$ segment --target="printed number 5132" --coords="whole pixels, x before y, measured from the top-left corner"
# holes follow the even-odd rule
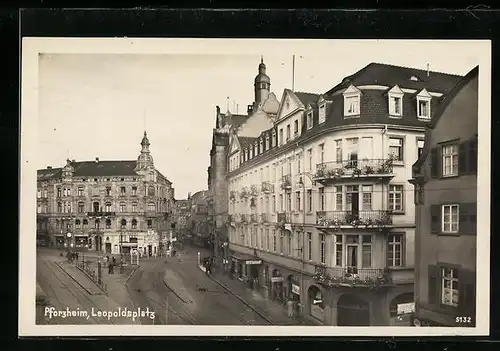
[[[471,317],[459,316],[460,317],[456,317],[456,323],[462,323],[460,324],[467,323],[472,323],[472,321]]]

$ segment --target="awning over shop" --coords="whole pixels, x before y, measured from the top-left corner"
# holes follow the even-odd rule
[[[238,261],[246,265],[258,265],[262,264],[262,259],[259,258],[254,256],[240,253],[234,253],[230,256],[235,260]]]
[[[131,243],[127,242],[123,242],[121,243],[122,247],[137,247],[138,245],[138,243]]]

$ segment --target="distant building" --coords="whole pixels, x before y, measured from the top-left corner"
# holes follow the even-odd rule
[[[325,93],[297,92],[285,89],[275,115],[251,115],[240,127],[229,132],[229,148],[227,161],[229,245],[232,269],[245,280],[254,281],[254,289],[267,297],[281,301],[292,299],[306,316],[319,323],[344,326],[409,325],[413,302],[415,220],[412,188],[407,182],[411,175],[411,168],[423,148],[425,126],[432,122],[441,103],[462,77],[444,73],[373,63],[344,79]]]
[[[216,109],[216,125],[213,131],[212,146],[210,153],[210,165],[208,168],[208,189],[210,194],[209,203],[209,213],[213,219],[210,230],[217,242],[217,246],[228,240],[227,224],[228,204],[228,184],[226,179],[226,175],[229,170],[230,165],[228,163],[229,143],[230,135],[234,134],[238,132],[242,135],[254,136],[259,134],[261,130],[271,127],[274,119],[278,110],[279,102],[276,97],[270,90],[271,81],[266,72],[266,67],[262,58],[258,70],[258,74],[254,80],[254,102],[247,106],[247,114],[234,114],[228,111],[222,114],[218,105]]]
[[[173,227],[172,229],[179,235],[183,238],[190,234],[188,231],[188,225],[191,212],[190,203],[189,199],[181,199],[176,201],[175,199],[172,213]]]
[[[83,161],[67,160],[65,167],[37,170],[37,240],[53,247],[79,247],[111,254],[128,253],[132,247],[152,255],[158,253],[160,238],[170,229],[171,213],[174,190],[170,181],[155,168],[149,148],[150,144],[145,131],[141,144],[142,149],[137,160],[127,161],[108,161],[97,158],[93,161]]]
[[[208,190],[199,191],[188,197],[189,209],[189,214],[187,226],[192,236],[192,241],[195,245],[202,246],[211,247],[213,236],[211,230],[213,219],[208,212],[210,198]]]
[[[421,156],[413,167],[413,177],[411,181],[415,186],[416,220],[415,263],[415,300],[416,306],[415,325],[427,325],[469,327],[476,326],[476,270],[477,248],[476,244],[477,200],[478,97],[478,66],[464,77],[444,101],[438,114],[426,128],[425,145]]]

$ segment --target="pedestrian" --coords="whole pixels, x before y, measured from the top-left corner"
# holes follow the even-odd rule
[[[293,318],[293,314],[294,304],[292,300],[290,298],[287,302],[287,315],[289,318]]]
[[[112,260],[113,265],[116,265],[116,259],[113,255]]]

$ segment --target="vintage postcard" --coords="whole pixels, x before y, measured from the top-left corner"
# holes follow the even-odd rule
[[[491,41],[452,40],[362,40],[23,38],[22,45],[20,259],[19,334],[23,336],[156,335],[354,336],[489,335]]]

